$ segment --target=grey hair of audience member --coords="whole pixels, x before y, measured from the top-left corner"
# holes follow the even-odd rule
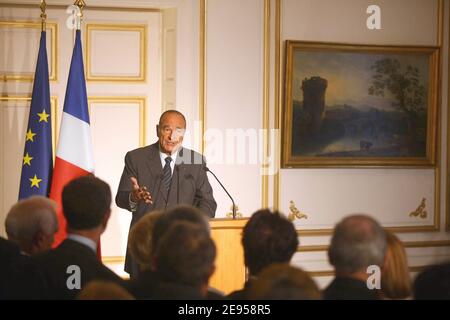
[[[38,233],[41,232],[47,236],[52,236],[58,229],[58,223],[56,213],[56,203],[48,198],[41,196],[32,196],[32,197],[19,201],[12,206],[6,218],[5,223],[6,232],[9,239],[19,244],[32,242]]]
[[[354,214],[345,218],[336,225],[328,252],[329,261],[335,268],[337,272],[346,273],[351,274],[360,271],[366,272],[366,268],[371,265],[383,266],[387,245],[386,233],[376,220],[364,214]]]

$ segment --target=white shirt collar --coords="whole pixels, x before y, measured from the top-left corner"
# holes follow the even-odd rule
[[[173,174],[174,167],[177,159],[178,155],[179,152],[182,147],[181,146],[174,152],[173,152],[171,156],[172,160],[170,164],[172,173]],[[165,159],[169,156],[165,153],[163,153],[160,149],[159,151],[160,158],[161,160],[162,168],[164,168],[166,161],[165,163]]]
[[[92,240],[86,237],[80,235],[74,234],[69,234],[68,233],[67,238],[82,244],[85,245],[91,249],[96,253],[97,253],[97,244]]]

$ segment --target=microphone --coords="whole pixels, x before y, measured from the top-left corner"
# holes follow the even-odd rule
[[[206,172],[210,172],[226,193],[228,195],[232,202],[232,218],[235,219],[236,219],[236,208],[235,203],[232,197],[225,187],[223,185],[221,182],[213,172],[206,166],[203,167],[203,168]]]

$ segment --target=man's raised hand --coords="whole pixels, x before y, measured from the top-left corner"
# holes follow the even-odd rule
[[[130,179],[132,184],[131,201],[136,202],[136,203],[142,201],[143,201],[148,204],[152,204],[153,203],[152,198],[150,193],[145,186],[140,187],[136,178],[135,177],[131,177]]]

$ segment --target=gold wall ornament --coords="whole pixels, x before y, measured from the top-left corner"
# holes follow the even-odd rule
[[[295,204],[294,201],[291,200],[289,210],[290,208],[290,214],[289,212],[288,219],[289,221],[293,221],[296,219],[307,219],[308,217],[307,215],[299,210],[298,209]]]
[[[236,214],[236,218],[242,218],[242,214],[243,213],[239,212],[239,208],[236,204],[235,206]],[[231,205],[230,208],[231,211],[227,213],[226,212],[226,217],[228,218],[232,218],[233,216],[233,205]]]
[[[426,198],[422,198],[420,205],[417,208],[417,209],[409,214],[410,217],[419,217],[423,219],[427,218],[428,213],[427,212],[425,208],[426,208]]]

